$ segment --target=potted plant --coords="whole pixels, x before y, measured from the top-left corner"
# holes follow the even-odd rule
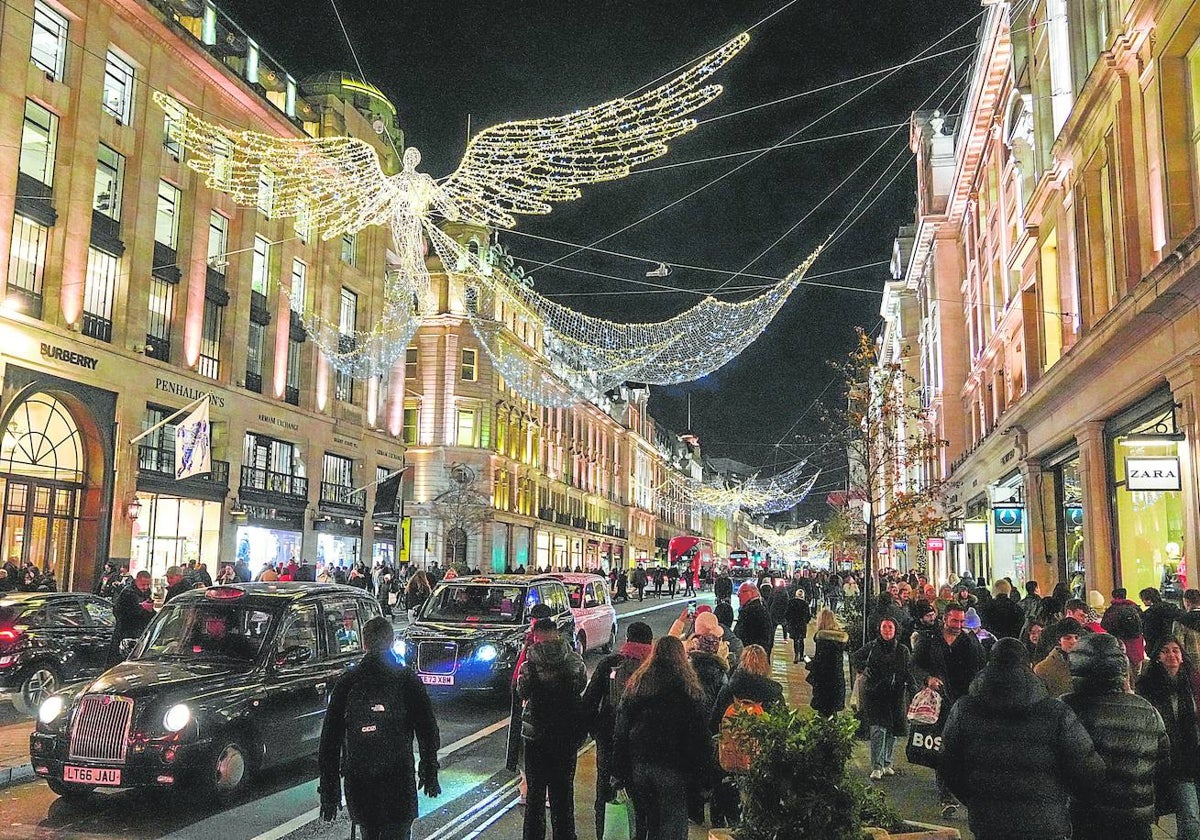
[[[907,823],[887,804],[881,792],[851,775],[847,770],[858,722],[848,714],[829,719],[813,715],[811,710],[800,709],[739,716],[732,722],[753,746],[754,755],[749,772],[739,777],[743,806],[742,821],[728,833],[713,831],[711,838],[731,837],[735,840],[854,840],[896,838],[907,840],[947,840],[961,836],[956,830]]]

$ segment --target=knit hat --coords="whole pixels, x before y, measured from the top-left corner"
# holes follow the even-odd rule
[[[713,635],[706,634],[704,635],[697,635],[692,637],[697,650],[707,653],[715,654],[720,650],[721,639]]]
[[[931,613],[936,614],[937,611],[933,604],[923,599],[917,601],[914,609],[918,618],[922,618]]]
[[[634,643],[649,644],[653,643],[653,633],[651,627],[644,622],[637,621],[630,624],[627,629],[627,640]]]
[[[758,587],[754,583],[745,582],[738,590],[739,606],[744,606],[752,600],[761,597]]]
[[[1087,593],[1087,603],[1090,608],[1097,610],[1104,606],[1104,599],[1102,594],[1096,590],[1092,590]]]
[[[1118,679],[1128,674],[1129,664],[1122,643],[1115,637],[1106,633],[1092,633],[1083,637],[1067,655],[1069,665],[1072,676],[1076,677],[1096,679]]]
[[[713,613],[713,608],[706,604],[697,606],[696,611],[696,616],[704,613]]]
[[[1017,639],[1006,637],[996,641],[991,650],[989,658],[989,664],[1001,667],[1029,666],[1030,661],[1029,653],[1024,643]]]
[[[971,607],[966,611],[964,625],[967,630],[978,630],[981,626],[981,620],[975,608]]]
[[[713,612],[698,613],[695,618],[695,623],[694,627],[695,635],[700,636],[706,635],[715,637],[719,639],[723,635],[724,631]]]

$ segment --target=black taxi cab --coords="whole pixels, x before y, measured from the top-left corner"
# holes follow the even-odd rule
[[[531,621],[530,612],[537,604],[545,604],[564,637],[577,643],[576,629],[567,592],[561,579],[548,575],[499,575],[446,579],[436,586],[418,614],[395,644],[395,653],[435,694],[456,691],[497,691],[508,687]]]
[[[328,584],[280,582],[219,586],[183,593],[165,605],[132,648],[128,659],[74,690],[54,695],[41,704],[29,743],[33,771],[61,796],[83,796],[99,788],[185,788],[224,798],[241,790],[257,770],[315,754],[330,692],[344,669],[362,657],[362,625],[381,613],[377,601],[359,589]]]

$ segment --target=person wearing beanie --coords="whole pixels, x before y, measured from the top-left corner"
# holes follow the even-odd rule
[[[969,826],[977,840],[1043,840],[1071,837],[1070,797],[1083,795],[1104,779],[1105,765],[1086,730],[1069,706],[1049,694],[1030,668],[1027,647],[1017,638],[998,639],[983,670],[971,684],[968,695],[952,707],[942,735],[942,755],[937,778],[967,805]]]
[[[1114,837],[1147,840],[1151,837],[1151,825],[1156,819],[1156,783],[1170,766],[1170,745],[1162,718],[1148,700],[1128,691],[1129,663],[1119,639],[1102,632],[1083,636],[1067,655],[1073,687],[1062,699],[1075,713],[1091,737],[1106,766],[1105,778],[1096,786],[1082,793],[1072,803],[1073,840],[1107,840]]]
[[[1041,679],[1051,697],[1059,697],[1070,691],[1072,686],[1070,669],[1067,656],[1086,632],[1079,622],[1072,618],[1066,618],[1056,624],[1053,632],[1058,638],[1058,642],[1045,658],[1035,665],[1034,672]]]
[[[761,598],[758,587],[748,581],[739,588],[738,595],[740,607],[734,631],[745,647],[755,644],[762,646],[770,656],[773,645],[775,627]]]
[[[615,799],[616,792],[611,785],[616,714],[627,680],[650,654],[654,636],[649,625],[635,620],[626,630],[626,640],[617,652],[606,657],[598,662],[583,693],[583,706],[589,717],[589,730],[596,743],[596,778],[595,821],[597,837],[603,837],[605,826],[605,804]]]
[[[973,607],[967,609],[964,618],[964,630],[972,634],[979,640],[985,654],[989,653],[996,640],[995,636],[983,627],[981,619],[976,609]]]
[[[915,651],[920,637],[938,631],[938,613],[932,602],[922,598],[916,601],[911,609],[913,620],[911,624],[912,628],[909,644],[910,649]]]

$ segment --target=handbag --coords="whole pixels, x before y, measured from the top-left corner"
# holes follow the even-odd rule
[[[621,789],[614,800],[604,804],[604,828],[602,840],[631,840],[635,833],[635,818],[632,806],[625,791]]]
[[[942,748],[942,725],[936,722],[930,723],[910,723],[905,749],[905,756],[909,763],[936,769],[939,765]]]

